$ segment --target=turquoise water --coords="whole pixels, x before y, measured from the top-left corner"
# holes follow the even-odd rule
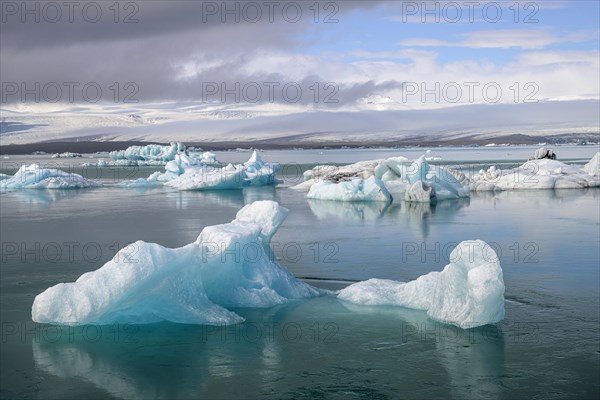
[[[307,201],[303,194],[282,186],[210,193],[172,191],[165,189],[131,190],[109,187],[75,191],[20,191],[0,194],[2,256],[0,291],[2,342],[0,385],[2,398],[399,398],[598,398],[600,375],[600,190],[536,191],[473,195],[469,200],[441,202],[436,206],[396,204],[347,204]],[[311,284],[335,290],[355,281],[376,277],[406,281],[443,268],[454,245],[463,240],[477,238],[492,244],[499,253],[506,286],[506,319],[499,324],[464,331],[428,320],[423,312],[390,307],[365,307],[349,305],[329,296],[267,309],[235,310],[247,319],[243,324],[227,327],[207,327],[163,323],[139,326],[125,325],[67,328],[33,324],[30,314],[33,297],[55,283],[73,281],[86,271],[97,269],[127,244],[140,239],[174,248],[194,241],[204,226],[231,221],[240,207],[257,199],[274,199],[290,210],[289,216],[273,239],[274,252],[283,266]]]

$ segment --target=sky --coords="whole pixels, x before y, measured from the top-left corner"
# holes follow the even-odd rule
[[[91,2],[93,6],[69,9],[57,1],[53,6],[38,2],[3,2],[2,7],[1,71],[4,93],[3,102],[37,100],[33,94],[25,95],[25,89],[54,82],[61,88],[61,100],[70,102],[68,82],[99,83],[104,92],[116,93],[109,85],[116,82],[121,86],[133,81],[137,90],[134,99],[142,101],[181,100],[222,101],[222,89],[216,90],[207,83],[216,83],[239,93],[240,102],[247,100],[263,102],[296,100],[295,82],[311,95],[303,95],[297,103],[324,103],[324,95],[337,91],[326,104],[342,106],[372,95],[392,96],[394,100],[409,103],[436,103],[435,95],[421,96],[426,89],[437,91],[442,100],[472,101],[463,82],[474,82],[473,96],[485,101],[495,101],[498,86],[503,90],[502,101],[515,100],[532,93],[532,99],[598,98],[599,30],[599,1],[544,1],[534,2],[415,2],[399,1],[313,2],[230,2],[120,2],[117,11],[113,3]],[[54,101],[59,93],[52,84],[40,97]],[[404,99],[400,94],[406,82],[419,84],[418,90],[411,85]],[[242,93],[242,86],[249,83],[257,83],[263,92],[260,96],[255,84]],[[267,82],[279,83],[270,98]],[[488,88],[488,96],[483,99],[483,85],[497,82]],[[283,95],[283,84],[292,83],[287,97]],[[103,95],[101,101],[114,101],[116,96]],[[225,101],[238,102],[233,94],[224,97]],[[310,85],[318,82],[323,95]],[[328,92],[324,87],[326,82],[334,83]],[[82,94],[78,87],[73,90],[74,97]],[[15,94],[15,88],[7,83],[17,83],[20,87]],[[464,92],[461,96],[455,83]]]
[[[523,104],[550,101],[598,100],[600,96],[600,2],[594,0],[540,1],[510,1],[233,1],[225,2],[159,1],[77,2],[71,9],[62,2],[2,2],[0,34],[1,109],[8,110],[27,104],[30,110],[47,110],[60,105],[109,106],[128,104],[142,105],[168,102],[184,109],[187,103],[277,109],[348,111],[433,109],[475,104]]]

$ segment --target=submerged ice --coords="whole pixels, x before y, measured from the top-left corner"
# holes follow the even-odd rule
[[[181,248],[171,249],[155,244],[138,241],[119,252],[113,259],[97,270],[83,274],[76,282],[56,284],[37,296],[32,307],[32,318],[35,322],[72,325],[86,324],[135,323],[149,323],[163,320],[191,324],[232,324],[242,322],[243,318],[228,308],[253,307],[269,307],[295,299],[314,297],[323,292],[297,279],[273,259],[267,247],[268,241],[286,217],[288,211],[272,201],[258,201],[242,208],[231,223],[206,227],[195,242]]]
[[[440,272],[432,272],[407,283],[381,279],[373,279],[353,284],[339,292],[338,297],[342,300],[361,305],[378,306],[398,306],[427,311],[427,315],[432,319],[464,328],[470,328],[498,322],[504,318],[504,293],[505,289],[502,270],[497,255],[488,244],[480,240],[462,241],[450,255],[450,263]]]

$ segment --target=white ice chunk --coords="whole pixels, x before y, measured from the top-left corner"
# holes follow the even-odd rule
[[[230,164],[222,168],[217,168],[206,166],[198,168],[186,168],[182,174],[166,182],[165,185],[179,190],[211,190],[234,189],[238,189],[243,187],[245,182],[245,177],[243,168],[239,165],[234,166]]]
[[[165,162],[173,160],[179,149],[184,145],[180,143],[172,143],[168,146],[158,145],[152,144],[144,146],[131,146],[124,150],[113,151],[108,154],[114,160],[147,161],[156,161]]]
[[[22,165],[13,177],[6,179],[0,180],[0,189],[73,189],[94,187],[101,186],[101,184],[92,180],[87,179],[78,174],[70,173],[56,169],[46,169],[37,164],[32,164],[28,166]]]
[[[175,161],[177,165],[182,167],[198,165],[199,163],[213,165],[218,163],[215,154],[209,152],[203,153],[200,160],[189,155],[184,144],[180,142],[174,142],[167,146],[151,144],[144,146],[131,146],[124,150],[113,151],[108,154],[114,160],[107,164],[118,166],[150,166],[165,165],[171,161]],[[170,170],[174,169],[174,164],[171,164]]]
[[[309,199],[343,201],[375,201],[390,202],[392,198],[382,181],[373,176],[365,180],[358,178],[354,178],[350,180],[346,180],[339,182],[319,181],[312,185],[307,196]]]
[[[304,173],[305,182],[298,184],[292,188],[302,190],[310,190],[313,186],[317,186],[314,190],[330,192],[332,190],[328,184],[323,184],[323,181],[331,183],[348,181],[352,181],[356,178],[366,180],[373,177],[382,182],[387,191],[396,199],[405,199],[406,192],[416,181],[421,181],[431,186],[436,194],[436,200],[453,199],[470,196],[468,180],[464,182],[458,179],[457,176],[464,175],[440,166],[430,166],[424,155],[413,162],[404,157],[394,157],[386,159],[364,161],[342,167],[330,166],[318,166]]]
[[[450,255],[450,263],[440,272],[432,272],[407,283],[388,280],[372,279],[351,285],[339,292],[338,297],[342,300],[361,305],[393,305],[416,309],[427,310],[427,315],[432,319],[464,328],[469,328],[499,322],[504,318],[504,293],[505,289],[502,270],[497,255],[488,244],[480,240],[462,241]]]
[[[412,202],[425,202],[430,203],[436,201],[436,194],[435,190],[431,184],[427,183],[419,180],[412,184],[405,193],[405,201]]]
[[[544,147],[541,147],[535,151],[533,157],[530,158],[530,160],[534,160],[547,159],[556,160],[556,154],[551,150]]]
[[[583,168],[589,175],[598,176],[600,175],[600,152],[597,152],[594,156]]]
[[[276,202],[265,200],[261,201],[256,201],[243,207],[236,215],[236,220],[244,222],[254,222],[261,226],[261,238],[265,241],[270,241],[271,238],[288,215],[288,209],[279,206]]]
[[[52,155],[52,158],[81,158],[83,154],[70,152],[65,152],[63,153],[56,153]]]
[[[570,165],[552,159],[545,158],[541,159],[533,160],[528,161],[519,167],[509,171],[502,171],[489,169],[485,172],[482,171],[473,177],[472,190],[480,191],[487,190],[527,190],[550,189],[578,189],[592,187],[600,187],[600,177],[591,175],[582,169],[576,166]]]
[[[173,249],[139,241],[120,251],[113,259],[97,270],[83,274],[76,282],[55,285],[37,296],[32,307],[32,319],[36,322],[68,325],[126,323],[148,323],[164,320],[192,324],[232,324],[242,322],[243,318],[227,308],[257,307],[269,307],[292,300],[317,296],[324,293],[297,279],[274,260],[267,250],[263,238],[272,235],[288,212],[272,201],[260,201],[245,207],[239,214],[241,218],[227,224],[205,227],[195,242],[181,248]]]
[[[262,159],[258,151],[254,150],[250,159],[244,164],[242,168],[244,171],[244,178],[247,183],[252,186],[264,186],[277,183],[276,180],[276,175],[280,168],[279,163],[265,163]]]

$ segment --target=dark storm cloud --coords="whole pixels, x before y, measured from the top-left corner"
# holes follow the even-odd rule
[[[315,23],[314,2],[290,1],[264,2],[168,2],[164,1],[120,2],[116,8],[114,2],[2,2],[1,49],[0,67],[3,82],[15,83],[29,89],[52,82],[64,87],[61,101],[68,97],[64,82],[76,82],[80,88],[90,82],[97,83],[104,91],[102,101],[110,100],[109,89],[115,82],[121,86],[133,81],[137,89],[135,98],[141,102],[160,100],[197,99],[203,95],[203,85],[207,82],[223,83],[228,87],[250,83],[278,82],[282,86],[292,81],[308,93],[315,82],[327,83],[318,77],[305,77],[296,82],[287,77],[285,71],[270,71],[249,75],[242,72],[248,61],[267,51],[288,51],[301,53],[308,33],[327,27],[321,22],[329,16],[343,24],[344,15],[357,10],[364,10],[381,5],[376,1],[354,1],[320,2],[319,22]],[[336,83],[338,104],[352,102],[378,87],[372,83],[354,84]],[[185,76],[184,66],[197,57],[208,66],[199,75]],[[23,97],[19,93],[5,97],[7,102],[20,101]],[[286,101],[285,96],[275,91],[275,102]],[[81,100],[81,90],[74,89],[75,101]],[[305,95],[298,103],[311,102]],[[270,101],[270,97],[260,97],[259,102]],[[298,17],[297,6],[301,7],[302,17]],[[256,19],[259,8],[261,17]]]

